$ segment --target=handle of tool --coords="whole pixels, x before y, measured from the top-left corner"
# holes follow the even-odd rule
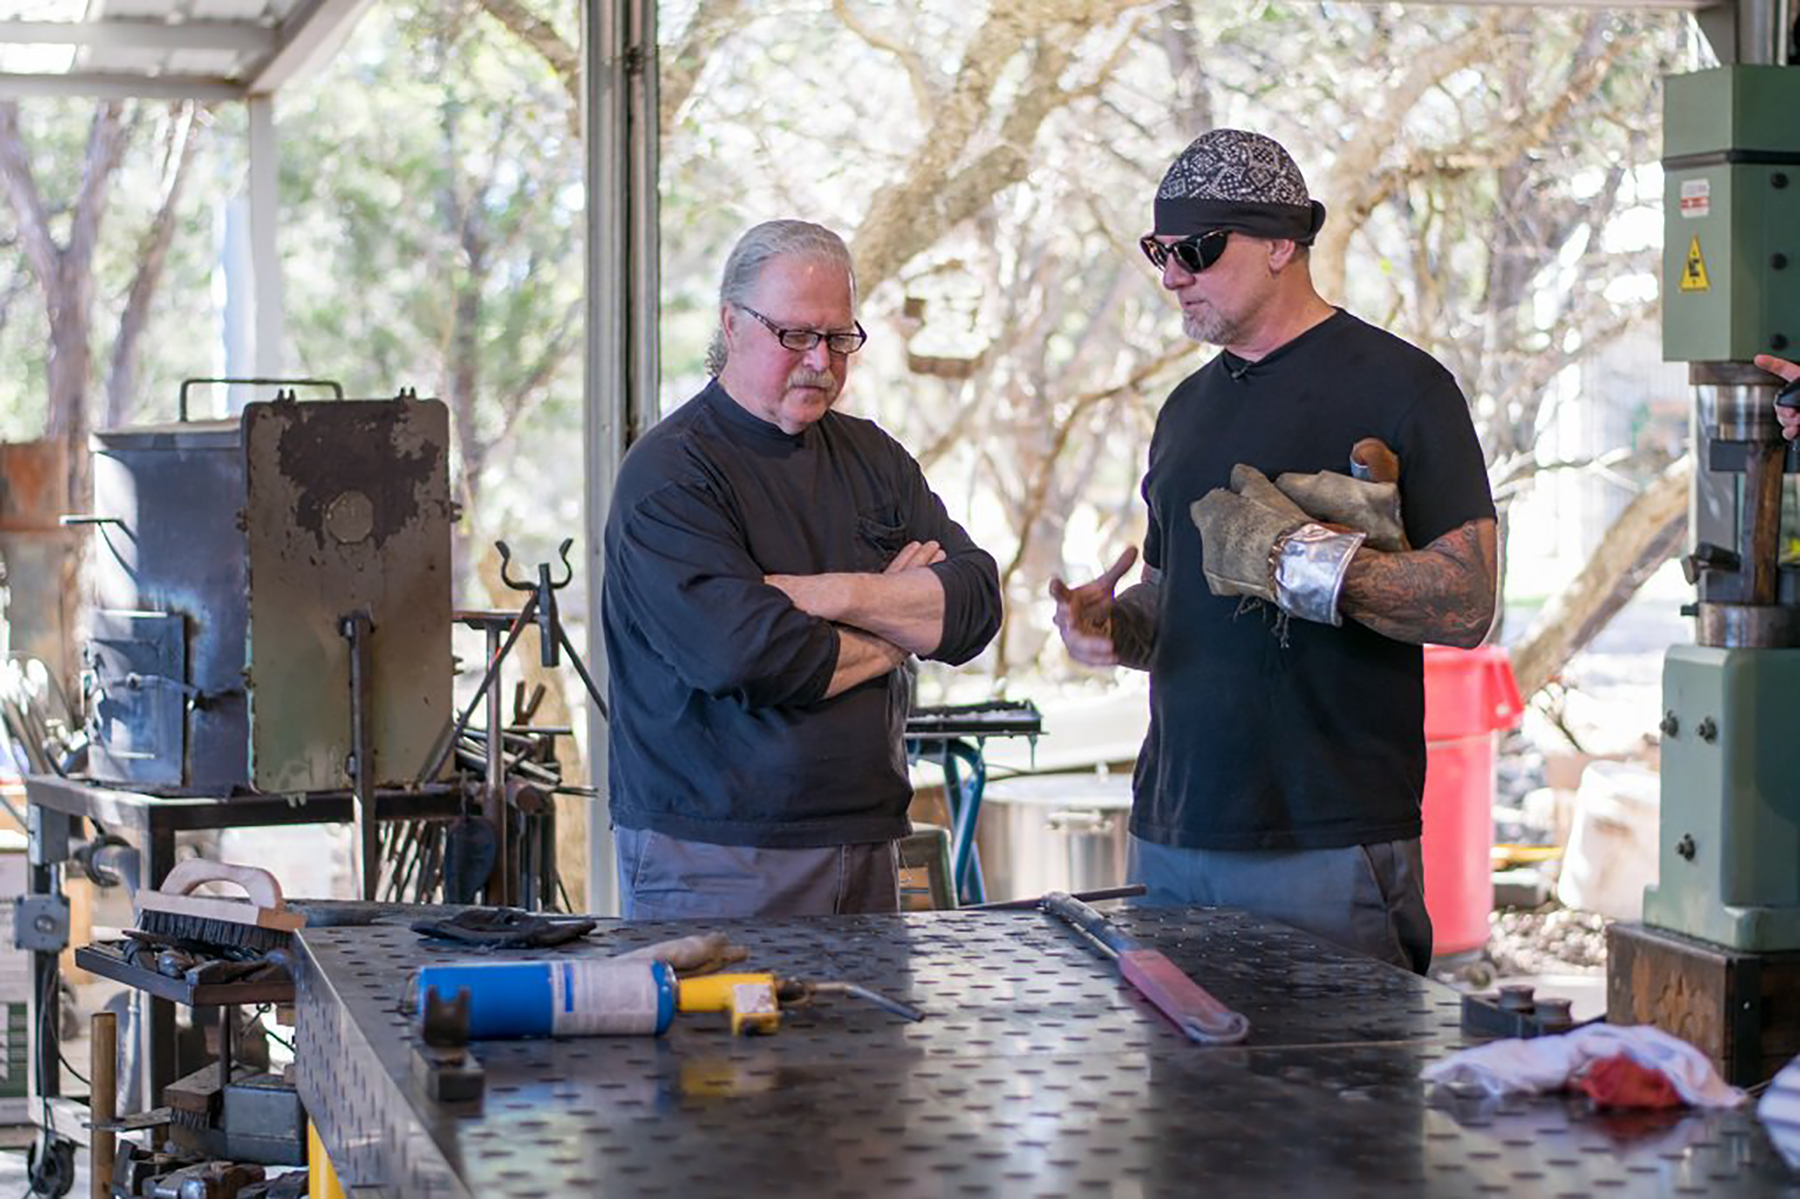
[[[1778,407],[1789,408],[1800,408],[1800,378],[1787,383],[1777,394],[1774,402]]]
[[[90,1199],[109,1199],[116,1159],[116,1135],[114,1130],[100,1126],[112,1124],[116,1117],[117,1017],[112,1011],[93,1013],[90,1024],[91,1087],[90,1108],[92,1127],[90,1139]]]
[[[1122,931],[1103,914],[1074,896],[1063,892],[1049,892],[1041,900],[1043,909],[1072,925],[1091,938],[1113,956],[1140,948],[1140,944]]]
[[[1242,1041],[1249,1033],[1249,1022],[1243,1015],[1228,1008],[1195,982],[1162,953],[1147,949],[1134,949],[1120,953],[1118,961],[1121,974],[1140,993],[1173,1021],[1189,1039],[1205,1044],[1232,1044]]]
[[[280,884],[273,874],[261,868],[223,863],[194,857],[178,863],[164,879],[158,890],[168,895],[189,895],[200,885],[211,882],[234,885],[244,890],[256,907],[282,912],[285,908]]]
[[[682,1012],[711,1012],[731,1010],[737,987],[742,986],[768,987],[772,992],[777,984],[776,976],[767,972],[735,972],[700,975],[684,978],[679,981],[677,995],[678,1010]]]

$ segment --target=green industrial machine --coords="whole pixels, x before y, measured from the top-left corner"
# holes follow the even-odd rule
[[[1696,363],[1749,362],[1757,353],[1800,354],[1800,68],[1744,64],[1667,78],[1664,119],[1665,237],[1663,280],[1663,339],[1665,360]]]
[[[1800,781],[1792,713],[1800,699],[1800,571],[1781,564],[1784,496],[1800,455],[1781,435],[1773,404],[1782,381],[1751,362],[1758,353],[1800,359],[1800,68],[1783,65],[1793,38],[1785,11],[1739,4],[1740,38],[1761,60],[1669,78],[1665,90],[1664,358],[1689,363],[1694,464],[1687,577],[1697,588],[1695,644],[1672,647],[1663,667],[1659,881],[1645,889],[1643,924],[1618,923],[1608,929],[1608,1019],[1616,1023],[1650,1023],[1693,1042],[1735,1084],[1766,1080],[1800,1049]]]
[[[1793,704],[1800,698],[1800,580],[1779,565],[1784,480],[1796,464],[1774,418],[1773,397],[1781,381],[1749,363],[1756,353],[1800,354],[1800,135],[1800,68],[1741,64],[1669,78],[1665,94],[1664,357],[1688,361],[1695,392],[1696,513],[1712,510],[1715,520],[1696,519],[1695,544],[1684,565],[1698,589],[1696,645],[1672,648],[1665,663],[1660,872],[1645,898],[1645,923],[1737,950],[1800,950],[1800,779],[1788,747]]]

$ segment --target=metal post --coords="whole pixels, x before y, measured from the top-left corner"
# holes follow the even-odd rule
[[[658,196],[656,3],[652,0],[583,0],[586,158],[588,185],[586,293],[588,297],[586,373],[584,377],[588,657],[604,680],[605,650],[601,632],[602,534],[620,460],[632,441],[657,415]],[[588,713],[590,780],[600,795],[590,806],[588,911],[616,914],[618,899],[606,794],[608,774],[607,726],[598,710]]]
[[[135,1036],[141,1055],[140,1077],[144,1083],[139,1099],[144,1111],[159,1106],[163,1089],[182,1075],[178,1070],[175,1005],[172,1001],[140,992],[135,997],[137,1017],[133,1022]],[[142,885],[147,888],[158,888],[175,865],[175,833],[158,825],[151,806],[144,806],[140,833],[143,856]]]
[[[247,97],[249,144],[248,187],[250,210],[250,251],[254,290],[254,375],[273,377],[282,374],[282,339],[285,321],[281,269],[276,234],[279,218],[278,170],[279,160],[272,93]],[[241,404],[233,403],[233,411],[241,410]]]
[[[486,692],[487,729],[484,785],[482,802],[483,814],[494,830],[497,848],[494,864],[484,891],[484,901],[491,905],[511,905],[514,901],[511,885],[513,874],[509,811],[504,783],[504,754],[501,670],[500,662],[502,630],[491,624],[486,627],[487,657],[491,665]]]
[[[340,617],[340,633],[348,642],[350,665],[349,677],[351,728],[351,755],[346,769],[351,781],[354,832],[353,847],[363,900],[372,902],[377,896],[380,872],[379,829],[374,810],[373,782],[375,775],[370,719],[369,639],[372,633],[372,621],[366,609]]]

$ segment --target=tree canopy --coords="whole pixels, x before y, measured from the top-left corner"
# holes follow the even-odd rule
[[[662,396],[668,408],[697,389],[724,254],[743,227],[773,215],[804,215],[840,229],[858,256],[868,343],[845,403],[878,419],[921,457],[933,482],[1004,568],[1009,620],[970,686],[1073,672],[1048,636],[1046,579],[1086,576],[1142,531],[1137,485],[1156,408],[1176,381],[1203,362],[1135,248],[1158,177],[1185,142],[1212,125],[1258,127],[1289,145],[1331,213],[1312,265],[1325,296],[1427,348],[1453,369],[1469,398],[1504,505],[1546,471],[1591,469],[1546,453],[1540,438],[1560,409],[1609,401],[1570,384],[1595,352],[1655,318],[1660,77],[1704,58],[1689,17],[1671,13],[1302,4],[1263,0],[990,0],[982,2],[670,0],[661,10]],[[537,0],[400,0],[372,8],[333,62],[278,100],[288,366],[379,396],[410,385],[451,405],[465,515],[460,566],[473,591],[474,546],[503,535],[537,558],[576,529],[581,509],[580,401],[582,192],[576,7]],[[0,435],[14,439],[168,411],[176,379],[216,372],[217,253],[224,203],[241,188],[243,115],[232,106],[0,104],[0,238],[18,251],[0,259]],[[1648,486],[1669,464],[1654,453],[1608,458],[1607,469]]]

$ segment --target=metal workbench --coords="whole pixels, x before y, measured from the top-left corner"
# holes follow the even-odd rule
[[[923,1005],[931,1017],[913,1026],[848,999],[789,1012],[777,1036],[732,1039],[721,1016],[681,1016],[666,1037],[477,1043],[488,1086],[481,1110],[457,1116],[426,1101],[411,1077],[412,1025],[398,1008],[411,968],[468,954],[427,948],[403,925],[305,930],[298,981],[299,1090],[345,1184],[392,1196],[781,1195],[1009,1196],[1014,1195],[1800,1195],[1800,1175],[1787,1171],[1751,1112],[1602,1115],[1564,1098],[1488,1103],[1428,1092],[1417,1076],[1422,1065],[1463,1045],[1456,991],[1335,949],[1286,927],[1218,909],[1125,909],[1118,917],[1254,1023],[1246,1045],[1211,1049],[1189,1044],[1061,926],[1034,912],[971,912],[716,924],[753,952],[748,965],[799,978],[856,980]],[[606,923],[573,953],[603,956],[693,930],[692,925]]]

